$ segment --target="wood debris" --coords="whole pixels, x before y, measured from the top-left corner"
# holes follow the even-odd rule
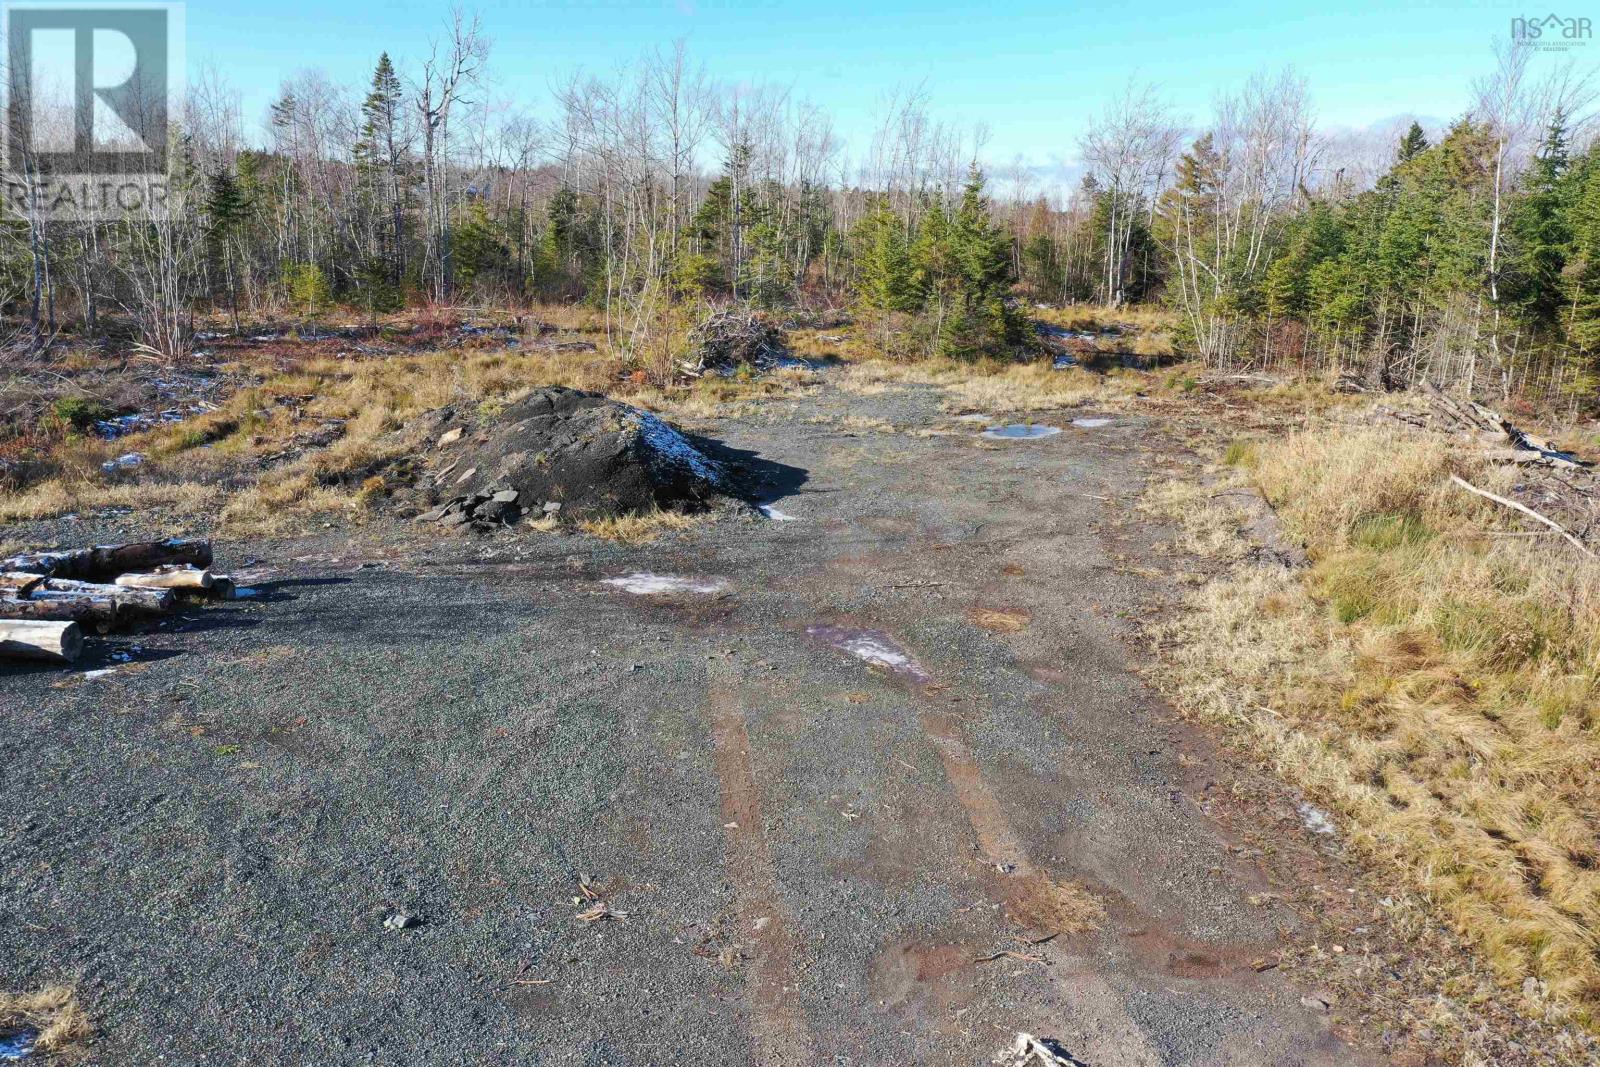
[[[80,627],[92,627],[98,633],[172,614],[178,608],[180,594],[231,600],[236,588],[229,578],[211,573],[212,549],[208,541],[169,540],[108,545],[69,550],[24,553],[0,561],[0,658],[35,658],[72,662],[83,648]]]

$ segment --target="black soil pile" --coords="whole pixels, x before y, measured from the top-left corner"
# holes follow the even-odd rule
[[[724,493],[728,473],[674,427],[651,414],[597,394],[560,387],[546,387],[510,405],[488,420],[449,409],[435,413],[434,463],[437,473],[425,481],[434,507],[419,518],[452,527],[490,528],[548,515],[581,520],[647,513],[658,509],[699,510]]]

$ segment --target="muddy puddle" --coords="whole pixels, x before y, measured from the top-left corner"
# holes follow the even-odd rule
[[[920,684],[933,680],[908,652],[883,631],[826,624],[814,624],[806,628],[806,634],[867,664]]]
[[[1062,431],[1057,427],[1040,424],[1011,424],[1002,426],[991,427],[983,431],[980,436],[986,439],[999,440],[1019,440],[1043,438],[1058,434]]]
[[[636,572],[631,574],[602,580],[602,583],[636,595],[655,595],[681,593],[689,593],[706,595],[722,592],[728,587],[727,581],[721,578],[662,575],[646,572]]]

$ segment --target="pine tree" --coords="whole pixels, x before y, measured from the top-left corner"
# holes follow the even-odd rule
[[[249,204],[240,183],[225,165],[210,177],[205,211],[209,220],[208,241],[214,261],[218,261],[227,283],[230,314],[235,334],[240,330],[237,305],[237,287],[232,242],[248,217]]]
[[[1419,123],[1413,121],[1405,135],[1401,139],[1397,150],[1396,163],[1404,163],[1414,158],[1429,147],[1424,132]]]
[[[858,273],[857,293],[864,307],[882,311],[915,311],[920,305],[914,289],[914,270],[907,243],[904,226],[897,214],[891,210],[886,197],[874,197],[853,235],[855,246],[854,257]]]
[[[407,145],[401,123],[403,88],[389,57],[385,51],[380,56],[373,75],[369,92],[362,105],[363,125],[354,152],[358,168],[365,177],[371,201],[381,209],[386,220],[378,228],[379,238],[375,256],[382,266],[371,273],[384,275],[392,286],[398,287],[405,273],[406,257],[404,174]]]

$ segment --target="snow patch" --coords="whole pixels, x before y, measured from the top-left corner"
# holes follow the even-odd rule
[[[1073,419],[1071,424],[1076,427],[1083,428],[1097,428],[1109,425],[1114,421],[1110,418],[1100,417],[1093,417],[1091,418],[1077,418]]]
[[[872,666],[877,666],[920,682],[931,681],[931,676],[903,649],[881,630],[855,629],[824,624],[808,626],[806,634],[821,639],[834,647]]]
[[[799,517],[784,512],[771,504],[761,504],[757,507],[766,517],[773,521],[781,522],[798,521]]]
[[[725,477],[721,465],[707,457],[697,449],[676,429],[648,412],[633,411],[628,414],[652,450],[674,465],[684,468],[699,478],[714,485],[720,485]]]
[[[1330,815],[1318,808],[1308,803],[1302,802],[1297,806],[1297,810],[1307,828],[1314,833],[1326,835],[1334,834],[1336,830],[1335,826]]]
[[[602,580],[602,584],[610,585],[636,595],[653,595],[671,593],[683,593],[712,594],[726,590],[728,582],[719,578],[699,578],[654,574],[647,572],[635,572],[629,575]]]

